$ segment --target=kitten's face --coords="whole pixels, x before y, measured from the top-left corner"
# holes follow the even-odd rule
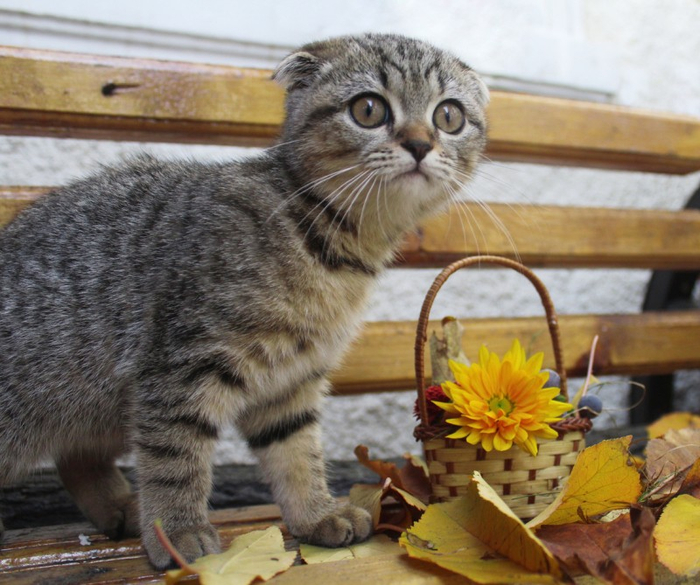
[[[485,145],[485,107],[489,95],[483,83],[469,68],[454,57],[422,42],[391,35],[366,35],[359,37],[347,37],[306,46],[283,61],[274,76],[288,88],[287,111],[283,141],[293,141],[286,150],[294,171],[303,183],[312,183],[315,191],[333,202],[336,207],[358,211],[374,205],[378,213],[381,205],[397,216],[408,214],[407,221],[417,220],[441,207],[468,179]]]

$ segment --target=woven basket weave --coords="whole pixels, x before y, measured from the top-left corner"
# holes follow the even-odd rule
[[[533,456],[515,446],[504,452],[495,451],[487,452],[479,446],[470,445],[465,440],[443,438],[457,428],[444,423],[430,425],[425,394],[424,354],[430,310],[437,294],[450,275],[462,268],[477,264],[494,264],[513,269],[528,278],[539,294],[546,313],[557,371],[561,377],[561,392],[568,401],[567,385],[557,319],[551,299],[545,286],[534,273],[520,263],[502,257],[482,255],[462,259],[446,267],[437,277],[426,295],[419,318],[415,346],[415,362],[420,422],[414,435],[424,443],[425,456],[428,466],[434,501],[448,501],[463,495],[474,471],[478,471],[519,517],[524,519],[534,517],[553,501],[563,480],[568,477],[579,453],[585,446],[585,434],[591,427],[590,419],[570,417],[550,426],[558,432],[558,439],[540,443],[537,456]]]

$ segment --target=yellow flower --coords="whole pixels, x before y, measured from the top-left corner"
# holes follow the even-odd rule
[[[560,394],[560,388],[543,388],[549,374],[541,372],[543,353],[535,354],[528,360],[517,338],[501,361],[498,356],[482,346],[479,353],[479,362],[469,366],[452,361],[449,364],[457,382],[443,382],[442,387],[450,402],[433,401],[448,413],[457,415],[457,418],[448,418],[446,422],[460,427],[447,438],[465,438],[468,443],[475,445],[480,443],[484,450],[506,451],[514,444],[533,455],[537,454],[537,439],[557,439],[557,433],[548,425],[560,420],[562,415],[573,406],[553,399]]]

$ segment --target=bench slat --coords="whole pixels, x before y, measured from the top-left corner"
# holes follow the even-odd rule
[[[609,267],[700,270],[700,210],[675,211],[591,208],[571,208],[551,206],[511,206],[503,204],[491,204],[492,215],[476,204],[465,204],[463,208],[454,207],[449,213],[427,222],[420,231],[405,242],[398,265],[410,267],[439,267],[468,255],[487,253],[513,257],[517,255],[526,265],[534,267]],[[0,226],[4,225],[21,209],[47,191],[49,187],[0,187]]]
[[[0,47],[0,131],[7,134],[105,139],[224,144],[264,144],[273,141],[283,114],[283,91],[269,80],[269,71],[186,63],[85,55],[6,47]],[[489,156],[495,159],[684,174],[700,169],[700,119],[605,105],[493,91],[489,114],[491,120]]]
[[[87,525],[67,525],[56,528],[65,535],[62,539],[46,537],[53,529],[36,529],[24,534],[25,540],[17,540],[10,530],[7,536],[15,542],[3,552],[3,562],[0,566],[0,583],[11,583],[15,585],[29,585],[39,583],[75,583],[111,585],[131,583],[162,583],[162,574],[154,571],[148,562],[138,540],[129,539],[118,542],[108,540]],[[408,559],[398,543],[393,551],[376,556],[314,565],[296,565],[274,578],[276,582],[288,585],[337,582],[362,584],[368,581],[375,583],[409,583],[455,585],[464,581],[463,577],[430,564]],[[210,518],[218,530],[224,547],[228,547],[232,539],[246,532],[281,523],[278,509],[274,506],[263,506],[239,510],[223,510],[210,513]],[[93,542],[89,545],[80,545],[78,534],[88,535]],[[286,545],[289,550],[298,550],[298,545],[286,535]],[[278,510],[270,515],[270,509]]]
[[[559,317],[566,368],[569,375],[583,375],[586,369],[591,342],[596,334],[600,335],[594,368],[595,375],[620,374],[638,375],[668,373],[680,369],[700,368],[700,311],[675,311],[622,315],[563,315]],[[413,353],[415,337],[415,322],[403,321],[367,323],[363,332],[347,356],[341,369],[334,377],[335,392],[343,395],[415,388]],[[464,341],[466,355],[476,359],[480,343],[487,343],[490,349],[502,355],[509,347],[515,337],[519,338],[527,352],[545,351],[545,367],[554,367],[551,348],[544,317],[525,318],[461,320],[466,329]],[[429,332],[438,329],[439,322],[431,322]]]
[[[147,560],[140,541],[132,538],[116,542],[108,539],[89,524],[75,524],[54,527],[7,531],[4,541],[0,545],[0,583],[10,582],[16,585],[54,582],[69,583],[141,583],[162,582]],[[210,520],[218,529],[223,546],[227,547],[234,538],[246,532],[281,524],[279,508],[273,504],[235,509],[227,509],[210,512]],[[80,534],[88,537],[90,544],[80,545]]]
[[[503,204],[489,204],[490,212],[475,204],[467,204],[461,209],[454,206],[449,215],[441,216],[427,222],[420,231],[418,237],[410,240],[403,252],[405,263],[414,266],[441,266],[468,255],[487,253],[519,258],[527,265],[533,267],[611,267],[691,270],[700,268],[700,210],[673,211],[642,209],[572,208],[553,206],[511,206]]]

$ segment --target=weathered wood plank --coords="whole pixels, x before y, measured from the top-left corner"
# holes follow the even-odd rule
[[[63,53],[0,46],[0,132],[8,134],[126,140],[193,142],[215,144],[263,144],[271,142],[278,132],[282,116],[283,93],[269,78],[269,71],[220,66]],[[491,123],[488,155],[494,159],[649,171],[681,174],[700,170],[700,119],[606,105],[493,91],[489,112]]]
[[[138,539],[126,539],[115,543],[86,524],[76,524],[52,528],[42,528],[20,531],[8,531],[0,547],[0,583],[11,583],[17,585],[58,582],[63,583],[143,583],[160,582],[160,573],[153,570]],[[263,529],[271,525],[281,525],[279,507],[272,505],[222,510],[210,512],[210,519],[218,529],[223,546],[227,547],[235,537],[252,530]]]
[[[596,375],[617,374],[655,374],[672,372],[679,369],[700,368],[700,311],[677,311],[673,312],[620,315],[564,315],[559,318],[562,336],[566,370],[571,376],[585,373],[591,342],[595,334],[600,336],[594,368]],[[413,389],[415,385],[413,354],[415,335],[415,322],[369,322],[347,357],[342,368],[334,377],[334,389],[339,394],[352,394],[374,391]],[[545,367],[553,367],[552,351],[544,318],[531,318],[462,320],[466,330],[464,345],[466,356],[477,356],[480,344],[485,343],[494,351],[503,355],[516,336],[529,352],[544,351],[546,356]],[[429,331],[437,329],[438,321],[432,323]]]
[[[438,217],[426,223],[419,232],[418,237],[410,239],[403,251],[404,262],[413,266],[442,266],[468,255],[487,253],[521,259],[527,265],[533,267],[615,267],[665,269],[700,269],[700,210],[673,211],[642,209],[572,208],[553,206],[513,206],[502,204],[489,204],[490,212],[475,204],[466,204],[461,208],[454,207],[448,215]]]
[[[611,105],[519,94],[494,92],[494,98],[489,107],[491,154],[499,160],[527,161],[559,165],[567,165],[673,173],[693,172],[700,157],[700,119]]]
[[[454,207],[449,213],[429,221],[413,236],[405,242],[398,265],[409,267],[440,267],[465,256],[486,253],[518,258],[531,267],[609,267],[700,270],[700,210],[677,211],[593,208],[576,208],[574,214],[571,208],[551,206],[512,206],[492,203],[490,213],[478,204],[466,203],[461,207]],[[0,226],[6,224],[24,207],[48,191],[48,187],[0,187]]]

